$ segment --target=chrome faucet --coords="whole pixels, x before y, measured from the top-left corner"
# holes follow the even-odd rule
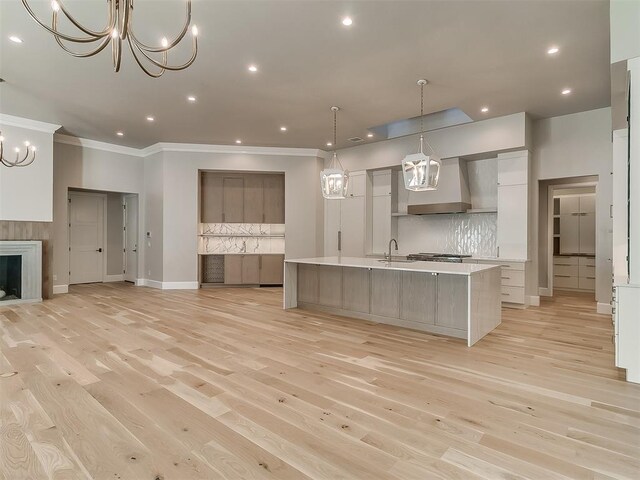
[[[392,253],[391,255],[392,249],[392,243],[395,244],[395,251],[398,251],[398,244],[396,239],[392,238],[389,242],[388,248],[389,247],[387,260],[390,263],[392,259]]]

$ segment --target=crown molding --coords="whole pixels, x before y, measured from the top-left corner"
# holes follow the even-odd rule
[[[138,157],[144,157],[163,152],[238,154],[289,156],[314,157],[325,158],[326,152],[319,149],[276,147],[266,147],[223,145],[172,143],[166,143],[160,142],[145,148],[139,149],[61,134],[54,134],[54,142],[133,156]]]
[[[48,133],[53,133],[61,127],[61,125],[53,124],[16,116],[0,113],[0,124],[10,126],[23,128]]]
[[[194,144],[178,143],[167,143],[161,142],[142,149],[144,157],[161,152],[203,153],[241,154],[264,155],[289,156],[299,156],[320,157],[324,157],[324,152],[320,149],[280,147],[269,147],[229,145]]]
[[[77,146],[116,153],[139,157],[144,157],[143,150],[94,140],[71,136],[63,134],[54,134],[54,142],[59,143]]]

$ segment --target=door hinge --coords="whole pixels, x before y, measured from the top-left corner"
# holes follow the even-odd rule
[[[68,198],[68,203],[71,203],[71,198]]]

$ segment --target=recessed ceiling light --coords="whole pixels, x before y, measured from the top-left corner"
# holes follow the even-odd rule
[[[124,133],[122,131],[118,131],[117,133],[116,131],[116,135],[120,136],[124,136]]]
[[[256,65],[250,65],[248,68],[249,71],[252,72],[257,72],[258,69]]]
[[[559,48],[554,46],[548,49],[547,52],[549,55],[553,55],[559,52]]]
[[[156,119],[152,116],[147,116],[146,119],[147,121],[152,122]]]
[[[331,142],[327,142],[326,145],[327,146],[332,146],[332,143]]]
[[[351,18],[347,16],[342,19],[342,24],[345,26],[351,26],[353,22]]]
[[[240,144],[243,142],[239,139],[238,139],[236,140],[235,141],[236,144]]]
[[[282,126],[281,125],[280,130],[284,132],[287,131],[287,127],[286,126]]]
[[[24,42],[18,37],[13,35],[9,37],[9,40],[15,43],[20,43]]]
[[[573,91],[569,88],[564,88],[566,89],[563,89],[561,93],[563,94],[561,95],[567,95],[571,93]]]
[[[196,97],[194,96],[188,96],[187,99],[189,102],[194,102],[196,101]]]
[[[487,113],[489,110],[489,108],[485,106],[486,107],[482,107],[481,110],[482,113]]]
[[[373,133],[368,133],[367,136],[368,138],[372,138],[374,136]]]

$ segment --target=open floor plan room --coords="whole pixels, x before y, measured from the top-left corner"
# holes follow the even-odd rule
[[[559,295],[534,310],[503,309],[503,324],[471,350],[461,340],[321,313],[281,311],[282,289],[211,289],[194,292],[166,292],[116,284],[75,286],[69,294],[38,305],[23,306],[0,312],[2,330],[3,434],[2,463],[11,478],[174,478],[538,478],[635,478],[640,464],[640,387],[625,382],[613,364],[610,317],[593,313],[593,302],[584,293]]]

